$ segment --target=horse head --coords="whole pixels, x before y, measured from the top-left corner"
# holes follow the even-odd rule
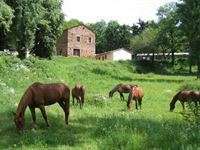
[[[170,110],[172,113],[175,108],[175,104],[171,102],[170,105]]]
[[[109,93],[109,98],[112,98],[113,96],[113,92],[111,90]]]
[[[14,114],[14,122],[18,131],[23,130],[24,129],[24,125],[25,121],[24,118],[21,113],[18,115],[15,113]]]

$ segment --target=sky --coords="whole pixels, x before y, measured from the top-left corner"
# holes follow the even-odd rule
[[[156,13],[159,7],[167,3],[178,1],[176,0],[63,0],[63,4],[62,8],[63,12],[65,15],[66,20],[75,19],[77,19],[84,22],[85,23],[94,23],[98,21],[104,20],[107,22],[111,20],[115,20],[119,22],[121,24],[125,24],[132,25],[133,23],[137,23],[139,18],[146,21],[149,20],[155,20],[156,22],[157,18]]]

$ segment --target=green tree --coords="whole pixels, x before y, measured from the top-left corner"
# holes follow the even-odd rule
[[[14,17],[13,15],[13,11],[5,2],[1,1],[0,2],[0,50],[2,50],[9,47],[6,46],[8,46],[7,39],[8,32],[10,31],[10,27],[12,23],[12,18]]]
[[[119,26],[121,25],[116,21],[110,21],[107,26],[106,30],[105,31],[105,37],[106,41],[107,45],[106,43],[107,50],[112,50],[122,47],[129,48],[130,46],[130,38],[131,36],[130,27],[126,25]]]
[[[14,12],[13,25],[12,23],[11,29],[12,33],[11,37],[15,39],[15,44],[14,44],[19,54],[19,56],[22,60],[23,59],[26,57],[26,53],[32,49],[34,45],[34,42],[35,36],[34,36],[37,25],[39,19],[39,15],[41,11],[40,8],[41,10],[40,4],[38,0],[19,0],[14,2],[10,0],[8,0],[7,3],[13,8]]]
[[[147,54],[151,53],[153,54],[152,58],[152,62],[154,62],[154,55],[156,51],[157,53],[159,49],[157,48],[156,37],[157,39],[158,30],[157,28],[149,27],[147,28],[140,34],[136,36],[131,39],[131,44],[130,44],[132,49],[134,49],[134,52],[139,53],[149,53]]]
[[[77,19],[72,19],[68,21],[64,21],[63,30],[64,28],[64,30],[72,27],[77,26],[81,24],[83,24],[83,22],[82,22]]]
[[[61,34],[63,30],[63,24],[64,16],[61,12],[61,4],[62,4],[60,0],[47,0],[49,1],[44,1],[41,3],[42,9],[41,13],[40,14],[40,21],[38,22],[35,34],[34,48],[33,46],[32,53],[33,53],[37,56],[45,58],[51,58],[51,57],[55,51],[56,48],[55,47],[57,39]],[[52,14],[54,15],[49,15]]]
[[[180,26],[183,32],[187,38],[188,43],[188,47],[190,51],[190,59],[192,59],[198,67],[197,76],[199,79],[200,77],[200,38],[200,1],[198,0],[181,0],[181,2],[182,3],[178,4],[178,12],[180,19],[181,24]]]
[[[96,36],[96,52],[99,53],[105,52],[107,49],[106,44],[105,33],[107,26],[106,22],[103,20],[102,21],[94,23],[95,24],[90,24],[89,27],[95,32]]]
[[[177,17],[176,8],[177,8],[175,3],[170,3],[160,7],[157,14],[159,18],[159,31],[158,35],[157,40],[158,45],[162,48],[163,52],[170,51],[171,53],[171,64],[174,65],[175,61],[175,57],[174,53],[180,49],[181,35],[178,26],[177,27],[178,21]]]

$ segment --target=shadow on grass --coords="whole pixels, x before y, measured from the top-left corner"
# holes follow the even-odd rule
[[[50,125],[49,129],[45,123],[43,119],[39,113],[37,113],[37,128],[35,129],[31,129],[30,125],[32,121],[32,118],[28,115],[26,115],[26,119],[25,120],[26,124],[25,127],[25,131],[22,133],[18,133],[16,130],[13,120],[13,116],[11,115],[4,114],[0,114],[1,116],[5,116],[0,120],[0,126],[1,124],[0,131],[0,138],[1,136],[0,144],[0,148],[2,149],[15,148],[24,146],[29,147],[29,146],[34,147],[55,147],[64,145],[65,146],[75,146],[79,145],[83,142],[81,138],[83,139],[85,133],[90,131],[90,127],[86,126],[84,126],[81,122],[77,123],[74,123],[73,119],[70,118],[69,122],[69,126],[64,123],[64,116],[62,115],[57,116],[50,113],[47,114]]]
[[[154,148],[169,149],[196,148],[199,146],[199,142],[200,136],[199,131],[192,131],[188,132],[188,126],[184,123],[173,120],[158,121],[145,118],[135,118],[133,112],[124,112],[121,114],[105,115],[101,117],[92,115],[79,118],[70,118],[70,125],[66,126],[64,123],[63,116],[56,116],[52,114],[48,114],[49,121],[52,127],[48,128],[47,129],[43,120],[38,120],[38,129],[34,130],[28,130],[24,133],[20,135],[17,133],[14,125],[11,121],[12,117],[5,114],[0,115],[5,117],[1,119],[1,123],[0,134],[1,138],[0,143],[0,148],[4,149],[13,148],[19,148],[23,146],[28,147],[39,147],[37,148],[48,147],[55,148],[61,146],[77,147],[81,147],[81,144],[85,144],[90,145],[90,140],[100,141],[97,146],[98,148],[103,149],[145,149]],[[26,128],[29,124],[30,118],[26,118]],[[138,113],[143,113],[141,112],[135,112]]]

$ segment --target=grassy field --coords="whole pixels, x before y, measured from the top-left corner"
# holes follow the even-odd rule
[[[130,62],[103,62],[86,59],[57,57],[52,60],[41,60],[32,58],[22,61],[14,57],[6,56],[0,56],[0,63],[0,149],[44,149],[48,148],[57,149],[141,149],[200,149],[200,130],[193,128],[189,122],[185,121],[182,115],[182,106],[178,103],[174,113],[169,112],[169,103],[174,94],[178,91],[183,84],[196,82],[195,77],[189,76],[174,76],[156,75],[152,73],[144,74],[140,74],[136,73],[135,68]],[[86,86],[86,102],[82,111],[78,106],[71,106],[69,124],[67,127],[64,123],[64,114],[58,104],[52,105],[46,108],[48,117],[51,127],[46,128],[45,123],[39,110],[37,110],[37,129],[31,129],[30,126],[32,120],[30,112],[27,108],[25,117],[26,129],[23,134],[18,134],[14,125],[12,111],[15,111],[19,101],[26,88],[35,81],[47,83],[54,82],[63,82],[72,87],[78,82]],[[131,112],[127,111],[126,102],[121,102],[117,92],[112,99],[108,99],[108,93],[111,88],[118,83],[134,83],[143,87],[145,94],[143,101],[142,110],[136,111],[134,108]]]

